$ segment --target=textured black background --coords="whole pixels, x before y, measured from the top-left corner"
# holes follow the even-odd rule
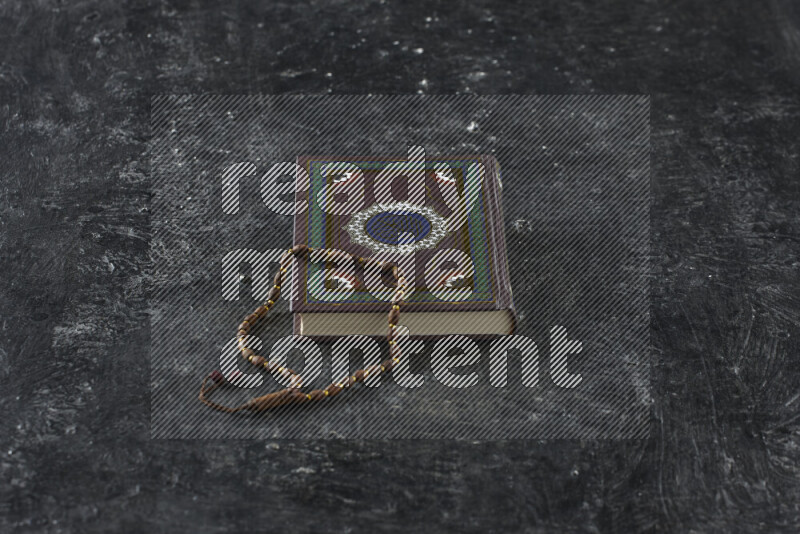
[[[794,2],[616,2],[601,6],[562,0],[544,3],[295,2],[216,6],[200,3],[3,2],[0,6],[0,314],[0,530],[39,531],[398,531],[796,531],[800,526],[800,366],[797,359],[800,313],[798,290],[798,137],[800,133],[800,7]],[[148,174],[146,149],[151,92],[417,92],[652,93],[654,299],[652,311],[654,418],[651,440],[630,442],[150,442],[147,304]]]

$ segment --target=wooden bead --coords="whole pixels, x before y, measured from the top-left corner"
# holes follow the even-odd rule
[[[342,391],[343,388],[335,385],[332,385],[327,388],[328,396],[332,397],[338,394]]]
[[[282,284],[283,272],[282,274],[279,270],[275,275],[274,280],[274,285],[280,287]]]
[[[309,393],[310,396],[312,401],[323,400],[326,396],[322,390],[314,390]]]
[[[394,308],[393,307],[389,313],[388,317],[388,321],[390,325],[396,325],[399,319],[399,315],[400,315],[399,309]]]
[[[310,250],[308,246],[304,244],[299,244],[294,246],[291,250],[293,255],[300,257],[306,257],[309,253]]]
[[[357,382],[360,382],[364,380],[365,376],[365,370],[358,370],[354,375]]]
[[[253,411],[262,411],[287,404],[293,400],[292,390],[288,389],[286,389],[266,395],[262,397],[254,398],[246,404],[246,409]]]
[[[255,314],[251,314],[247,316],[245,320],[252,325],[253,324],[258,320],[259,316]]]
[[[390,359],[387,360],[382,363],[383,371],[387,372],[391,370],[394,365],[393,361]]]
[[[246,358],[250,358],[249,357],[254,355],[255,354],[253,350],[249,348],[245,347],[241,349],[242,356]]]
[[[397,265],[390,263],[384,263],[381,267],[381,276],[389,276],[393,282],[397,281],[399,277],[399,273]]]
[[[242,331],[246,334],[249,330],[250,329],[250,325],[247,321],[243,321],[239,326],[239,330],[240,332]]]
[[[298,389],[292,387],[292,392],[290,395],[293,402],[305,402],[309,401],[308,395],[304,393]]]
[[[268,300],[274,301],[273,302],[273,303],[278,301],[280,294],[280,289],[278,288],[273,287],[270,291],[269,295],[268,296]]]
[[[269,309],[265,306],[259,306],[255,311],[254,313],[260,318],[267,314],[268,310]]]
[[[254,365],[259,367],[263,365],[266,360],[262,356],[254,355],[249,361]]]

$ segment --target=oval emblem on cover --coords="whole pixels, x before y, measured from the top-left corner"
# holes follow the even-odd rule
[[[375,204],[364,210],[353,215],[348,223],[344,228],[348,233],[352,242],[369,248],[376,252],[390,252],[402,254],[408,254],[421,249],[434,248],[445,235],[446,221],[430,207],[411,204],[406,201],[388,204]]]
[[[372,238],[378,241],[389,245],[408,244],[422,240],[431,232],[432,224],[422,214],[397,210],[380,212],[368,219],[365,225],[365,231]]]

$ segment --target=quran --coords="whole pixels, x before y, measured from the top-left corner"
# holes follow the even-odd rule
[[[410,337],[434,337],[450,335],[489,337],[513,333],[515,318],[506,249],[502,204],[502,187],[499,164],[493,155],[482,155],[426,159],[421,147],[411,147],[407,158],[300,156],[297,160],[297,191],[308,194],[307,208],[294,213],[294,245],[306,245],[315,251],[307,261],[296,264],[290,303],[296,335],[329,338],[347,335],[385,336],[386,330],[386,311],[392,295],[392,278],[380,262],[391,262],[408,282],[403,313],[398,326],[407,328]]]

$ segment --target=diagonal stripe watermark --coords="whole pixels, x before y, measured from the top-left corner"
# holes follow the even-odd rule
[[[151,433],[154,438],[260,438],[623,439],[647,437],[650,423],[649,340],[650,229],[649,98],[645,96],[409,95],[339,96],[157,95],[151,101],[152,237],[151,348]],[[473,209],[483,209],[484,168],[465,169],[462,190],[449,159],[493,154],[501,169],[505,240],[517,325],[514,335],[482,340],[460,335],[426,340],[400,335],[404,357],[390,373],[372,377],[335,398],[256,414],[215,412],[196,400],[201,379],[218,368],[229,382],[214,398],[231,405],[287,387],[301,386],[304,392],[346,380],[351,373],[386,360],[389,353],[385,339],[350,335],[324,341],[293,336],[293,318],[286,299],[299,299],[295,285],[285,291],[265,322],[249,334],[246,346],[298,372],[304,381],[247,366],[238,353],[237,325],[267,298],[283,252],[295,242],[293,216],[314,209],[345,218],[362,209],[366,179],[358,160],[387,160],[374,195],[375,203],[394,207],[386,223],[404,228],[394,235],[384,227],[371,231],[390,245],[375,245],[376,257],[389,257],[393,242],[408,249],[428,231],[424,210],[402,208],[424,204],[427,192],[413,178],[398,196],[395,178],[433,172],[443,207],[436,231],[471,234]],[[414,298],[430,295],[432,302],[464,302],[481,295],[474,281],[490,259],[475,245],[448,249],[446,238],[432,261],[420,265],[407,255],[394,258],[412,281]],[[390,296],[374,267],[363,273],[351,265],[338,265],[308,278],[314,297],[344,303],[360,290],[378,302]],[[332,185],[312,194],[313,180],[297,163],[299,156],[329,156],[332,162],[322,171]],[[441,325],[459,332],[458,316],[439,318]],[[294,261],[287,276],[298,277],[302,271]]]

